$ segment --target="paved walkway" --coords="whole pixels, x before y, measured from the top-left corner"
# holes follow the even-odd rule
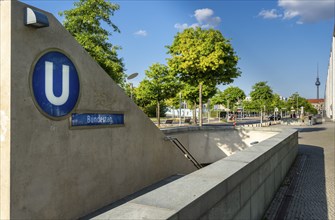
[[[327,122],[319,125],[297,127],[299,130],[299,153],[289,173],[286,177],[283,183],[276,194],[272,203],[265,214],[264,219],[326,219],[335,220],[335,179],[334,172],[335,166],[334,162],[335,154],[334,150],[335,146],[334,138],[335,132],[334,128],[335,124],[331,122]]]

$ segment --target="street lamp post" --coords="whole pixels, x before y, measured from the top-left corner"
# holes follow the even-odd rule
[[[133,79],[138,76],[138,73],[134,73],[130,75],[127,77],[127,79],[128,81],[132,79]],[[129,98],[133,99],[133,83],[131,83],[129,82],[131,97]]]

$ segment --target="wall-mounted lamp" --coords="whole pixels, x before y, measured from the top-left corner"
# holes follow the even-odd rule
[[[41,12],[27,7],[25,10],[25,25],[27,26],[31,26],[36,28],[40,28],[47,27],[49,26],[49,22],[47,16]]]

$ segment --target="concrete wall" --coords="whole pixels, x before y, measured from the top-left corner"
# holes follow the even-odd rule
[[[200,219],[204,220],[209,219],[252,219],[256,220],[261,219],[265,211],[284,178],[295,158],[297,154],[298,146],[298,133],[296,130],[286,129],[280,133],[258,144],[238,152],[190,174],[169,184],[148,193],[95,217],[95,219]]]
[[[0,1],[0,70],[0,162],[1,160],[0,167],[0,219],[9,219],[10,201],[10,166],[9,166],[11,158],[10,157],[10,148],[9,148],[11,140],[10,129],[11,131],[10,122],[11,113],[10,109],[11,103],[10,97],[11,93],[11,81],[10,72],[11,52],[10,48],[11,42],[11,23],[9,18],[11,14],[11,6],[10,1]]]
[[[110,78],[51,14],[47,13],[50,27],[40,29],[24,26],[24,11],[25,5],[16,1],[1,1],[1,182],[1,219],[70,219],[82,216],[164,178],[177,173],[188,173],[194,171],[193,164],[186,159],[170,142],[164,141],[165,136],[145,115]],[[30,75],[37,58],[46,51],[55,49],[61,51],[69,57],[75,65],[79,76],[81,89],[79,102],[74,111],[106,112],[115,111],[125,113],[125,126],[115,127],[93,129],[70,129],[68,117],[63,120],[52,120],[42,115],[35,105],[30,88]]]
[[[327,79],[325,85],[325,110],[326,116],[334,121],[335,121],[335,115],[334,117],[335,111],[335,76],[334,78],[335,72],[335,24],[331,43],[330,55],[329,59],[328,70]]]
[[[279,132],[274,128],[247,128],[239,127],[235,129],[228,127],[221,127],[215,126],[211,127],[205,126],[207,127],[189,127],[169,129],[164,129],[163,131],[167,136],[176,137],[197,160],[200,163],[211,163],[231,155],[236,152],[251,146],[251,143],[256,141],[260,142],[273,136]]]

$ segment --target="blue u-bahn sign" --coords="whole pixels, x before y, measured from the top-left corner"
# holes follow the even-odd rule
[[[32,74],[32,89],[35,101],[40,110],[47,116],[54,119],[61,119],[70,114],[76,106],[78,99],[80,90],[80,86],[78,74],[74,64],[72,62],[67,56],[60,52],[56,51],[50,51],[41,56],[35,65]]]

